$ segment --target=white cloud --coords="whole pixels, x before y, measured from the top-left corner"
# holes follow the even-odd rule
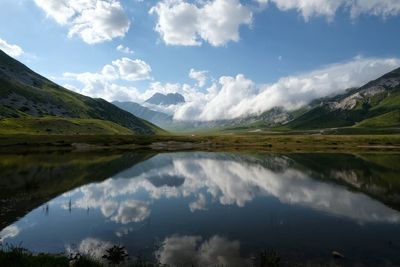
[[[139,222],[145,220],[150,214],[150,208],[148,203],[142,201],[132,200],[128,200],[121,203],[117,211],[117,213],[110,219],[112,220],[119,223],[126,224],[132,222]]]
[[[120,76],[120,78],[128,81],[132,81],[145,80],[150,78],[151,67],[145,62],[143,60],[137,59],[133,60],[128,58],[121,58],[123,59],[116,60],[111,63],[118,68]]]
[[[185,97],[186,103],[164,107],[146,104],[150,108],[173,115],[175,120],[207,121],[237,118],[253,114],[259,114],[269,110],[274,107],[282,107],[288,110],[292,110],[307,104],[314,99],[342,93],[349,88],[358,87],[400,66],[400,58],[370,58],[356,57],[349,61],[330,65],[306,73],[284,77],[272,84],[260,85],[247,78],[242,73],[233,77],[227,76],[220,77],[217,82],[213,82],[207,89],[199,88],[203,83],[203,71],[196,71],[192,69],[189,74],[192,78],[197,78],[197,87],[186,84],[152,82],[146,91],[141,92],[134,87],[117,85],[119,80],[133,81],[150,78],[151,67],[141,60],[124,58],[114,61],[110,65],[106,65],[100,73],[65,73],[64,76],[81,82],[84,86],[80,89],[70,85],[67,87],[80,93],[94,97],[101,97],[107,100],[118,100],[133,101],[141,103],[157,92],[165,94],[170,93],[180,93]]]
[[[265,6],[269,2],[274,3],[280,10],[285,11],[294,9],[301,13],[305,20],[309,20],[310,17],[317,16],[324,16],[331,20],[333,19],[338,10],[342,9],[349,12],[352,18],[356,17],[363,14],[386,17],[400,14],[400,1],[394,0],[334,0],[336,1],[328,0],[258,0],[259,3]]]
[[[69,84],[64,84],[64,88],[65,87],[78,93],[88,96],[98,98],[102,98],[109,101],[119,100],[130,101],[137,101],[141,98],[141,94],[137,88],[133,86],[124,86],[114,83],[114,80],[109,80],[101,74],[97,73],[92,73],[88,72],[86,73],[63,73],[64,77],[73,80],[77,81],[83,85],[82,87]]]
[[[191,212],[194,212],[198,210],[207,210],[207,203],[206,196],[204,194],[200,193],[197,200],[194,201],[189,204],[189,209],[190,207]]]
[[[116,49],[117,49],[117,51],[127,54],[134,54],[134,51],[129,48],[130,47],[125,47],[122,45],[118,45]]]
[[[195,80],[197,81],[197,85],[198,87],[202,87],[206,84],[207,76],[207,71],[197,71],[193,69],[190,69],[189,76],[190,78]]]
[[[110,64],[104,66],[100,72],[96,73],[87,72],[83,73],[73,73],[67,72],[62,75],[66,78],[73,80],[83,84],[83,87],[79,88],[70,84],[65,84],[64,86],[69,89],[88,96],[104,98],[109,101],[117,100],[136,101],[140,101],[144,98],[137,88],[130,86],[123,86],[118,84],[119,80],[134,81],[149,79],[150,77],[151,67],[145,62],[139,59],[132,60],[128,58],[123,58],[114,61]]]
[[[242,111],[241,109],[237,109],[236,105],[242,101],[250,98],[257,94],[257,90],[254,83],[250,80],[246,79],[243,75],[240,74],[235,77],[222,76],[219,80],[220,87],[218,91],[211,90],[201,98],[197,98],[194,102],[200,105],[195,113],[197,117],[193,117],[194,114],[189,113],[190,118],[205,121],[220,119],[234,118],[241,115]],[[186,114],[181,111],[186,107],[184,106],[176,112],[175,118],[180,119],[185,119]],[[193,103],[188,104],[192,105]]]
[[[8,43],[4,40],[0,38],[0,49],[4,51],[4,52],[12,57],[17,57],[21,56],[24,52],[22,48],[19,46],[14,44],[10,44]]]
[[[241,4],[239,0],[214,0],[205,2],[199,1],[198,5],[189,3],[182,0],[165,0],[160,2],[150,10],[150,14],[157,14],[158,20],[155,29],[161,36],[165,43],[171,45],[183,45],[188,46],[201,45],[202,39],[214,46],[221,46],[230,41],[237,41],[240,39],[239,34],[239,29],[242,24],[249,25],[252,23],[252,13],[249,8]]]
[[[122,6],[118,0],[35,0],[35,3],[46,12],[47,16],[53,18],[58,24],[69,26],[69,31],[68,36],[71,37],[78,34],[87,44],[93,44],[111,40],[117,37],[123,37],[128,31],[130,26],[130,22],[125,13]]]
[[[310,172],[299,167],[290,159],[284,156],[271,156],[265,157],[261,160],[250,156],[242,156],[200,152],[190,153],[160,154],[148,160],[122,172],[116,176],[100,183],[87,185],[81,188],[71,191],[69,196],[76,195],[76,200],[73,206],[81,209],[94,208],[99,209],[105,217],[121,223],[142,221],[148,217],[155,202],[163,198],[186,198],[190,199],[194,196],[198,196],[198,200],[188,204],[188,209],[194,212],[200,209],[206,209],[207,198],[222,205],[235,205],[239,207],[243,207],[258,197],[274,197],[282,203],[299,206],[336,216],[350,219],[360,223],[371,223],[382,222],[400,224],[400,213],[371,198],[367,195],[351,191],[342,186],[323,182],[313,179]],[[331,171],[332,178],[343,177],[356,183],[363,180],[352,170],[343,170],[339,168]],[[179,177],[178,186],[173,186],[166,184],[156,186],[152,180],[159,178],[161,182],[164,177]],[[146,192],[146,202],[139,200],[143,193]],[[205,194],[204,198],[199,194]]]
[[[172,93],[178,93],[184,96],[186,102],[192,102],[197,101],[204,98],[204,94],[201,92],[199,92],[197,87],[193,87],[187,84],[173,83],[169,83],[153,82],[146,91],[142,94],[142,98],[145,100],[147,99],[156,93],[161,93],[165,94]],[[143,103],[143,105],[151,109],[173,115],[176,111],[182,108],[182,104],[172,105],[168,106],[160,105],[154,105],[147,103]]]
[[[2,241],[3,243],[6,239],[10,238],[13,238],[17,236],[20,232],[20,230],[18,226],[14,225],[10,225],[4,228],[4,229],[0,231],[0,246]]]
[[[174,118],[180,120],[197,120],[206,121],[224,119],[230,119],[251,114],[258,114],[278,106],[283,107],[289,110],[295,109],[309,103],[311,100],[335,94],[341,93],[346,89],[360,86],[371,80],[375,79],[397,67],[400,66],[400,59],[394,58],[366,58],[358,57],[348,62],[330,65],[318,70],[294,76],[283,77],[273,84],[258,86],[253,82],[240,74],[235,77],[221,77],[218,84],[213,84],[206,93],[197,93],[196,97],[187,99],[195,99],[192,101],[188,101],[177,109]]]
[[[162,247],[157,252],[157,257],[161,264],[176,266],[248,266],[249,262],[240,257],[240,241],[231,241],[223,237],[217,236],[218,235],[212,237],[208,240],[204,240],[199,236],[190,236],[186,235],[184,236],[173,236],[167,237],[162,243]]]
[[[114,245],[110,242],[101,240],[96,238],[89,237],[84,239],[83,239],[76,248],[72,246],[68,245],[67,245],[65,249],[68,255],[69,254],[73,254],[71,255],[78,254],[78,253],[82,255],[88,256],[99,261],[103,261],[102,256],[106,254],[106,250],[110,248]]]

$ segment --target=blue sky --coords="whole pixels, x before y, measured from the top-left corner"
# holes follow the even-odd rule
[[[398,66],[400,55],[400,1],[387,0],[341,1],[320,0],[316,1],[296,0],[255,0],[251,1],[227,0],[194,1],[174,0],[156,1],[152,0],[2,0],[0,11],[0,47],[4,48],[5,44],[12,50],[17,46],[24,52],[9,52],[36,71],[75,91],[96,97],[102,97],[108,100],[126,100],[141,101],[156,91],[167,92],[177,91],[185,95],[189,102],[199,102],[183,107],[171,107],[171,112],[192,116],[198,112],[203,113],[203,119],[214,119],[213,109],[206,111],[212,101],[225,95],[236,94],[248,100],[240,105],[253,103],[248,98],[257,97],[272,86],[278,86],[282,78],[303,78],[319,71],[330,71],[338,65],[352,66],[356,82],[362,83]],[[303,104],[320,93],[314,92],[299,103],[283,98],[278,98],[282,105],[293,107]],[[228,118],[251,112],[262,112],[258,110],[232,111],[217,116]],[[198,79],[206,79],[204,86],[188,75],[192,68]],[[241,98],[230,101],[230,110],[242,102]],[[347,88],[336,88],[323,91],[327,95]],[[124,53],[115,49],[121,45],[134,53]],[[348,80],[336,85],[346,87],[354,84]],[[286,86],[278,92],[295,90]],[[328,80],[327,87],[332,87],[332,80]],[[107,74],[101,70],[108,65]],[[75,12],[69,17],[67,10]],[[222,82],[221,77],[231,78]],[[344,67],[342,73],[350,73]],[[85,30],[89,37],[83,37]]]

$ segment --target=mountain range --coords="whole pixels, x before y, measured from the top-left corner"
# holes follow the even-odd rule
[[[173,120],[173,116],[160,112],[152,110],[137,103],[129,102],[120,103],[114,102],[119,107],[130,112],[139,117],[150,121],[155,124],[172,131],[197,131],[201,130],[246,131],[278,130],[282,131],[299,130],[311,130],[347,127],[360,128],[383,128],[387,129],[400,127],[400,67],[377,79],[366,84],[358,88],[352,88],[347,90],[342,94],[313,100],[308,104],[296,110],[287,110],[283,107],[275,107],[260,114],[254,114],[227,120],[201,121],[177,121]],[[156,94],[151,99],[158,98],[161,94]]]
[[[164,131],[158,127],[173,131],[197,131],[201,130],[254,132],[267,130],[290,131],[345,128],[360,129],[372,128],[387,129],[400,129],[400,67],[358,88],[352,88],[347,90],[342,94],[315,100],[297,110],[288,110],[283,107],[276,107],[262,113],[245,116],[229,120],[201,121],[177,121],[173,119],[173,115],[157,111],[150,108],[157,106],[163,107],[185,103],[184,97],[178,93],[172,93],[166,94],[156,93],[142,104],[125,101],[117,101],[110,103],[102,99],[95,99],[75,93],[60,86],[38,74],[0,50],[0,133],[72,134],[156,134]]]
[[[400,68],[398,68],[358,88],[351,88],[347,90],[342,94],[313,100],[308,104],[296,110],[288,110],[282,107],[275,107],[258,115],[256,114],[241,117],[230,120],[226,120],[198,123],[199,127],[206,128],[209,126],[216,127],[220,130],[225,131],[245,131],[249,132],[266,130],[289,131],[298,131],[324,129],[349,128],[354,129],[375,129],[400,130]]]
[[[102,99],[96,99],[81,95],[64,88],[38,74],[0,50],[0,133],[64,134],[145,134],[155,134],[163,130],[156,126],[117,107]]]

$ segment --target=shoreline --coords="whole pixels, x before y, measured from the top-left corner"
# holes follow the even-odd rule
[[[50,151],[89,151],[112,150],[130,151],[137,150],[170,151],[190,151],[194,150],[207,151],[246,151],[253,150],[277,152],[275,151],[318,152],[329,152],[386,151],[400,152],[400,134],[384,135],[308,135],[304,134],[300,135],[285,135],[249,134],[243,135],[239,134],[231,135],[221,135],[165,135],[145,136],[123,135],[0,135],[0,153],[5,154],[10,153],[27,152]]]

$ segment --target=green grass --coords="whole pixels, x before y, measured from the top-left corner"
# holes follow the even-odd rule
[[[27,267],[69,267],[69,262],[68,258],[64,256],[47,254],[42,254],[34,255],[26,251],[12,251],[8,252],[0,251],[0,265],[3,266]]]
[[[41,135],[46,134],[71,135],[75,134],[84,135],[100,134],[111,135],[129,135],[134,134],[132,130],[128,129],[117,124],[109,121],[94,119],[78,119],[54,117],[23,117],[21,118],[8,118],[0,120],[0,134],[12,135],[13,134],[22,134]]]
[[[102,99],[94,99],[68,90],[39,75],[28,68],[24,65],[0,51],[0,99],[4,101],[4,106],[0,107],[0,118],[30,117],[57,116],[65,118],[73,118],[103,120],[109,121],[131,130],[137,134],[157,134],[164,131],[152,124],[144,121],[129,113],[113,105]],[[107,124],[106,128],[112,132],[116,130],[119,132],[123,128],[118,128]],[[105,124],[98,128],[104,129]],[[96,127],[90,132],[95,133]],[[104,133],[104,131],[100,131],[98,134]]]
[[[24,151],[67,150],[69,151],[83,148],[93,150],[129,150],[136,149],[169,150],[255,150],[292,151],[343,151],[378,150],[400,150],[400,134],[368,134],[365,132],[359,135],[320,134],[319,132],[299,133],[248,133],[242,134],[238,133],[234,134],[229,133],[221,134],[195,134],[141,136],[137,135],[0,135],[0,153],[11,150],[23,152]],[[365,128],[349,128],[349,130],[362,130]]]
[[[374,128],[379,127],[383,128],[390,127],[400,127],[400,110],[394,110],[396,111],[389,112],[382,115],[381,115],[367,119],[355,125],[355,127],[376,127]]]
[[[3,246],[0,250],[0,266],[25,267],[70,267],[70,259],[66,255],[62,254],[57,254],[41,253],[35,254],[20,246]],[[74,267],[101,267],[104,266],[89,257],[83,256],[76,260],[75,259]]]
[[[387,97],[383,99],[376,106],[372,108],[372,110],[383,109],[388,110],[399,109],[400,107],[400,90],[396,90],[392,92],[391,93],[388,97]]]

